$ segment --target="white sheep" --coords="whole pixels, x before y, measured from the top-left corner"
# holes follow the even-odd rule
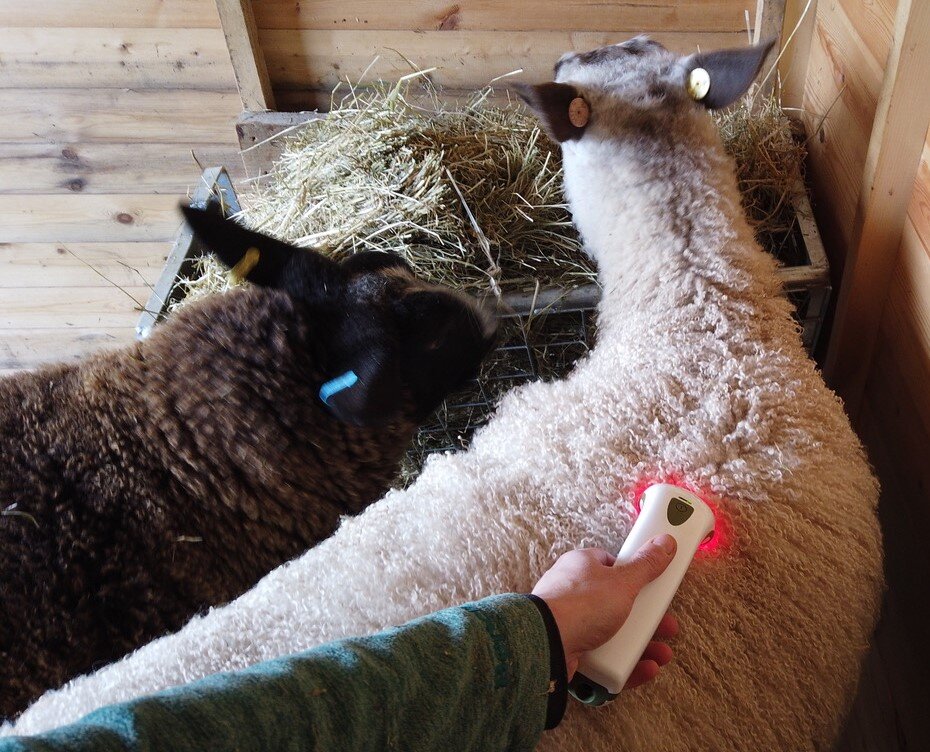
[[[563,149],[567,195],[577,224],[599,268],[603,290],[596,346],[563,381],[526,385],[509,393],[467,452],[434,457],[412,487],[388,495],[321,545],[275,571],[235,602],[190,622],[180,633],[154,642],[126,659],[41,698],[12,730],[29,734],[70,721],[99,706],[350,635],[370,632],[449,605],[504,591],[527,591],[558,554],[581,545],[618,550],[633,522],[636,493],[650,481],[672,479],[701,491],[718,509],[718,548],[694,561],[673,605],[682,625],[675,659],[658,680],[598,710],[572,703],[561,727],[544,738],[544,747],[571,750],[828,749],[858,683],[859,664],[875,622],[882,584],[880,532],[876,518],[877,484],[840,404],[807,358],[769,256],[759,249],[741,211],[734,173],[704,106],[724,106],[750,86],[767,48],[678,57],[654,42],[639,38],[559,61],[555,83],[521,89]],[[694,68],[708,70],[711,90],[697,103],[687,89]]]

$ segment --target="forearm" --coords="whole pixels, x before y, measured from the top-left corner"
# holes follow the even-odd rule
[[[371,637],[346,640],[230,674],[217,675],[198,682],[93,713],[77,723],[41,737],[0,741],[0,750],[136,750],[143,749],[264,751],[284,748],[357,750],[416,749],[530,750],[534,747],[544,727],[551,690],[549,637],[538,608],[523,596],[507,595],[443,611]]]

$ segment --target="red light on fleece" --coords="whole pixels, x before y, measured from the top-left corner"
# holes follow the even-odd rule
[[[715,529],[710,539],[703,541],[698,548],[698,553],[705,556],[716,556],[726,549],[730,540],[730,528],[726,517],[712,499],[711,494],[702,492],[690,484],[677,477],[672,477],[662,480],[643,480],[635,486],[633,492],[633,501],[636,518],[641,512],[642,496],[648,488],[655,484],[666,483],[680,487],[692,492],[705,502],[712,512],[715,519]]]

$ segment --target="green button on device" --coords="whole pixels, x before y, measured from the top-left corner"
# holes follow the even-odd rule
[[[670,524],[674,526],[679,526],[688,520],[694,512],[694,508],[690,502],[680,497],[673,497],[670,501],[667,508],[667,518]]]

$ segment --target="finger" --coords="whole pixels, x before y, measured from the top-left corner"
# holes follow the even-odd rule
[[[665,643],[660,641],[651,641],[647,646],[642,656],[641,660],[648,660],[656,662],[660,667],[666,665],[672,660],[673,654],[672,648]]]
[[[664,534],[653,539],[642,546],[628,563],[616,568],[617,572],[623,577],[627,585],[632,590],[633,597],[647,584],[659,577],[665,570],[673,559],[677,546],[675,539],[670,535]]]
[[[616,558],[606,550],[598,548],[581,549],[585,554],[599,563],[608,566],[613,566]]]
[[[634,669],[623,689],[629,689],[634,688],[650,681],[656,677],[659,672],[659,667],[654,661],[648,660],[640,661]]]
[[[666,613],[662,618],[658,626],[653,639],[662,640],[666,640],[671,639],[677,636],[679,632],[679,624],[677,618],[670,613]]]

